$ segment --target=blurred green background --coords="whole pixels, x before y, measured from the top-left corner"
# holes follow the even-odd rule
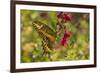
[[[59,12],[49,11],[43,11],[27,10],[23,10],[23,8],[20,12],[21,22],[21,62],[27,63],[28,62],[46,62],[50,61],[49,57],[47,55],[43,55],[43,51],[41,43],[41,39],[38,34],[37,32],[32,25],[32,21],[34,20],[38,20],[44,23],[48,26],[53,30],[56,31],[56,23],[58,22],[57,17],[57,13]],[[56,50],[50,55],[53,62],[54,61],[63,61],[80,60],[88,60],[89,58],[89,14],[87,13],[82,13],[68,12],[72,14],[72,21],[70,22],[68,22],[64,24],[67,28],[66,28],[71,34],[72,36],[69,40],[68,38],[69,43],[70,44],[62,49],[63,50],[58,51],[60,50]],[[62,36],[58,36],[56,37],[60,37]]]

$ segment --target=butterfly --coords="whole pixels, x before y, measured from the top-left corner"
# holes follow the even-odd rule
[[[56,38],[57,35],[56,32],[53,31],[50,27],[43,23],[39,21],[33,21],[32,25],[33,23],[33,28],[35,28],[35,29],[38,33],[41,39],[42,39],[41,43],[42,41],[42,46],[44,50],[44,52],[49,53],[53,51],[54,45]]]

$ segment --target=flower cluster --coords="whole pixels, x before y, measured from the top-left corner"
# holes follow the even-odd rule
[[[63,36],[61,40],[61,45],[63,46],[67,46],[69,44],[68,39],[71,35],[66,29],[66,26],[63,24],[66,23],[72,20],[72,15],[70,13],[60,12],[60,14],[59,12],[57,16],[58,20],[60,20],[57,24],[58,28],[59,26],[59,31],[63,30],[64,31]]]
[[[67,39],[68,38],[72,35],[69,33],[65,30],[64,29],[64,34],[62,40],[61,41],[61,45],[66,46],[70,43],[68,42]]]
[[[60,19],[62,20],[60,21],[66,22],[71,21],[72,17],[70,13],[60,12],[59,14],[58,12],[57,18]]]

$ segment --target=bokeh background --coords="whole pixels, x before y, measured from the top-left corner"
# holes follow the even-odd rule
[[[36,31],[33,26],[32,23],[33,20],[38,20],[44,23],[53,30],[56,31],[56,23],[58,22],[57,17],[57,13],[59,12],[49,11],[42,11],[26,10],[22,10],[20,11],[21,23],[21,62],[27,63],[28,62],[46,62],[50,61],[49,57],[47,55],[43,55],[43,51],[41,43],[41,39]],[[87,13],[82,13],[68,12],[72,14],[72,18],[71,22],[67,22],[65,25],[67,30],[71,33],[72,36],[69,40],[68,38],[69,44],[69,45],[64,47],[63,49],[59,51],[60,50],[56,50],[50,55],[52,59],[52,61],[63,61],[80,60],[85,60],[89,59],[89,14]],[[62,36],[58,36],[56,37],[60,37]]]

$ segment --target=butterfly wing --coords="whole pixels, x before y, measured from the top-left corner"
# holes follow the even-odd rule
[[[40,37],[42,40],[42,45],[45,51],[47,52],[51,52],[52,49],[56,39],[56,32],[53,31],[50,27],[43,23],[39,21],[34,21],[33,24],[33,26],[38,33]]]

